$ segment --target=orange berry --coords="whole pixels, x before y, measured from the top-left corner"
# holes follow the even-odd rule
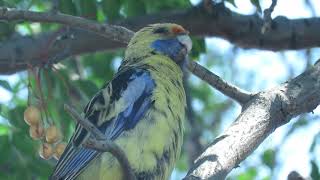
[[[50,126],[50,127],[46,129],[46,141],[50,144],[52,144],[56,142],[60,139],[60,133],[56,126],[54,125]]]
[[[46,143],[42,143],[44,144],[41,144],[39,151],[39,153],[40,157],[46,160],[50,159],[52,157],[53,153],[53,148],[50,144]]]
[[[62,142],[61,142],[57,144],[55,148],[54,158],[58,160],[59,160],[59,159],[63,153],[67,145],[66,143]]]
[[[37,124],[39,125],[30,126],[29,133],[30,137],[34,140],[38,140],[42,138],[44,135],[44,129],[42,125],[41,124]]]
[[[24,118],[25,122],[29,125],[38,125],[40,123],[41,119],[41,114],[40,110],[36,107],[34,106],[29,106],[24,112]]]

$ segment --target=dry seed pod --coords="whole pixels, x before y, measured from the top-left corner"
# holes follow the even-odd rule
[[[38,140],[42,138],[44,135],[44,129],[42,125],[40,124],[36,125],[30,126],[29,133],[30,137],[34,140]]]
[[[66,143],[62,142],[61,142],[57,144],[55,148],[54,158],[58,160],[59,160],[59,159],[64,151],[66,147]]]
[[[53,153],[53,148],[50,144],[46,143],[44,143],[40,145],[39,153],[40,157],[46,160],[50,159],[52,157]]]
[[[24,112],[24,118],[25,122],[29,125],[38,125],[40,123],[41,119],[41,114],[40,110],[36,107],[34,106],[29,106]]]
[[[50,126],[50,127],[46,129],[46,141],[50,144],[52,144],[58,141],[60,137],[60,133],[56,126],[54,125]]]

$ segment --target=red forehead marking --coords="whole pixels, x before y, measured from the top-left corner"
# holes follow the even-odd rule
[[[173,26],[175,27],[171,27],[173,28],[171,29],[173,33],[178,34],[183,33],[187,33],[187,31],[183,28],[180,26]]]

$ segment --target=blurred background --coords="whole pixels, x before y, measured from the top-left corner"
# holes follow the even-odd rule
[[[123,48],[111,51],[102,51],[94,53],[73,56],[50,67],[45,67],[38,72],[41,92],[37,83],[37,79],[32,72],[24,71],[10,75],[0,75],[0,179],[30,179],[34,180],[47,179],[55,163],[55,159],[44,160],[39,157],[38,150],[40,142],[31,139],[29,135],[29,127],[23,120],[23,114],[28,105],[39,105],[39,101],[43,100],[45,108],[42,107],[44,121],[53,122],[62,132],[64,142],[68,141],[74,129],[74,123],[68,115],[63,111],[63,103],[68,102],[76,103],[79,112],[105,82],[110,80],[120,64],[123,54]],[[200,63],[229,82],[251,92],[256,92],[269,89],[298,75],[320,58],[320,49],[316,48],[293,51],[286,51],[276,52],[253,49],[243,49],[234,45],[223,39],[212,37],[200,38],[193,37],[194,46],[190,58]],[[228,179],[233,180],[269,180],[286,179],[290,172],[296,171],[303,176],[318,180],[320,176],[319,170],[320,162],[320,107],[311,114],[306,114],[293,119],[287,124],[279,128],[262,143],[257,150],[229,174]],[[185,83],[189,104],[188,120],[186,120],[183,152],[170,179],[181,179],[186,173],[190,164],[198,154],[202,152],[203,148],[217,136],[236,119],[240,112],[240,106],[191,74],[189,74]],[[168,10],[183,10],[197,5],[200,0],[164,0],[160,1],[138,0],[64,0],[59,3],[59,10],[64,13],[85,17],[101,22],[110,22],[138,16],[143,16]],[[320,15],[320,0],[279,0],[272,15],[274,17],[281,15],[290,18],[312,17]],[[0,21],[0,38],[3,42],[11,39],[16,36],[31,36],[57,30],[62,27],[55,24],[20,22],[4,22]],[[248,15],[255,14],[261,16],[261,10],[268,8],[272,0],[226,0],[224,5],[235,12]],[[0,5],[19,9],[39,11],[49,11],[52,2],[48,0],[0,0]]]

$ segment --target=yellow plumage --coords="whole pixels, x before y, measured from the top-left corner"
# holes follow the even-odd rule
[[[180,25],[169,24],[157,24],[144,28],[136,33],[130,42],[126,51],[125,57],[114,79],[98,92],[85,109],[86,117],[111,139],[123,149],[138,180],[139,179],[168,179],[179,156],[181,148],[183,135],[183,122],[185,118],[186,103],[182,80],[183,74],[182,69],[184,59],[191,46],[185,30]],[[87,132],[78,125],[76,131],[69,144],[64,154],[57,165],[51,179],[96,179],[101,180],[122,179],[122,170],[116,159],[108,153],[99,153],[85,149],[80,145],[88,136]]]

